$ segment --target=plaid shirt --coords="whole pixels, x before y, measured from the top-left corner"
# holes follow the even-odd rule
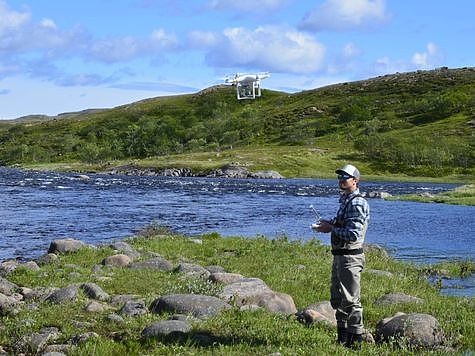
[[[365,199],[359,195],[359,189],[356,190],[347,195],[345,194],[341,195],[339,202],[340,202],[340,206],[336,216],[333,220],[334,225],[331,233],[332,247],[335,248],[352,249],[361,248],[364,240],[370,216],[369,211],[369,205]]]

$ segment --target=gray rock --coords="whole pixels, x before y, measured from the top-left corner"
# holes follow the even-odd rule
[[[261,279],[255,278],[245,278],[225,286],[219,296],[222,299],[228,302],[234,302],[238,306],[246,304],[246,298],[259,294],[272,291]]]
[[[231,306],[220,299],[212,296],[189,294],[176,294],[174,295],[169,295],[161,297],[153,301],[150,307],[151,312],[155,313],[168,312],[184,314],[190,314],[198,318],[205,318],[215,316],[223,311],[231,308]]]
[[[72,301],[76,299],[78,290],[78,286],[76,285],[70,285],[70,286],[63,288],[57,290],[51,293],[45,300],[54,304],[60,304],[65,302]]]
[[[114,313],[107,315],[107,319],[113,322],[119,323],[123,323],[124,321],[124,319],[119,315]]]
[[[381,320],[376,327],[376,340],[379,342],[389,342],[393,340],[400,341],[411,346],[432,348],[441,345],[445,342],[445,337],[439,323],[435,317],[427,314],[410,314],[398,313],[395,316]]]
[[[173,270],[173,266],[170,262],[165,259],[161,257],[156,257],[151,259],[143,261],[137,262],[132,263],[129,267],[129,268],[134,269],[150,269],[160,271],[169,271]]]
[[[10,296],[5,295],[1,293],[0,294],[0,316],[14,315],[18,312],[19,302],[14,298]]]
[[[0,276],[6,277],[4,276],[6,276],[15,270],[19,265],[19,263],[15,260],[6,260],[8,261],[3,261],[0,265]]]
[[[46,300],[47,297],[59,289],[54,287],[37,287],[30,290],[24,290],[24,291],[23,295],[25,300],[35,300],[42,301]]]
[[[93,283],[82,283],[80,287],[89,298],[96,299],[102,301],[106,301],[110,298],[109,294],[108,294],[101,289],[97,284]]]
[[[314,323],[319,322],[323,323],[329,326],[336,327],[337,323],[335,315],[335,311],[331,305],[330,301],[323,301],[318,303],[312,304],[308,306],[303,310],[298,312],[296,315],[298,320],[306,325],[310,325]]]
[[[61,334],[58,328],[52,327],[48,327],[40,330],[40,332],[28,334],[16,341],[13,347],[15,354],[26,353],[36,354],[43,350],[46,346],[49,341],[57,339]]]
[[[93,300],[88,303],[85,308],[85,311],[92,313],[101,313],[105,311],[106,310],[106,306],[101,303],[100,303],[97,301]]]
[[[86,246],[82,241],[73,239],[71,238],[67,238],[65,239],[60,239],[54,240],[52,241],[48,250],[48,253],[69,253],[78,251],[82,248]]]
[[[44,350],[45,353],[51,353],[55,352],[61,354],[61,355],[65,355],[69,353],[71,349],[71,345],[65,344],[53,344],[51,345],[47,345]],[[45,354],[41,355],[44,356]]]
[[[125,303],[129,301],[133,301],[140,300],[140,296],[136,295],[115,295],[111,297],[110,303],[114,306],[118,307],[122,307]]]
[[[258,171],[250,174],[252,178],[263,179],[281,179],[286,178],[279,173],[279,172],[271,170],[266,170],[268,171]]]
[[[66,356],[66,354],[62,352],[54,351],[47,351],[49,352],[45,352],[40,356]]]
[[[118,255],[109,256],[105,258],[102,262],[103,265],[113,267],[124,267],[129,265],[132,261],[130,257],[124,254],[116,254]]]
[[[423,303],[423,299],[416,297],[404,294],[405,293],[389,293],[377,299],[375,302],[376,305],[390,305],[400,303]]]
[[[19,287],[15,284],[1,277],[0,278],[0,293],[10,296],[18,290],[19,290]]]
[[[97,333],[93,332],[87,332],[79,335],[77,335],[71,338],[71,342],[73,345],[77,345],[85,342],[91,338],[95,338],[100,336]]]
[[[274,312],[288,314],[294,314],[297,310],[293,300],[290,295],[273,291],[260,279],[256,278],[244,278],[225,286],[219,296],[219,297],[228,302],[231,302],[238,307],[249,304],[253,304],[261,307],[269,311]]]
[[[176,320],[165,320],[156,322],[146,327],[142,332],[142,336],[145,338],[151,338],[167,336],[173,336],[173,337],[187,334],[192,330],[192,326],[188,323],[184,321]]]
[[[130,257],[132,259],[138,258],[142,255],[131,246],[127,243],[123,241],[118,241],[109,245],[111,248]]]
[[[210,272],[201,266],[195,264],[189,263],[180,263],[177,268],[177,272],[183,273],[188,277],[196,277],[206,279],[210,276]]]
[[[211,273],[208,280],[215,283],[230,284],[240,280],[244,278],[241,274],[233,273],[222,273],[216,272],[218,273]]]
[[[126,316],[135,317],[145,314],[149,311],[148,310],[143,300],[130,300],[132,301],[127,301],[123,307],[121,308],[120,313],[126,315]]]

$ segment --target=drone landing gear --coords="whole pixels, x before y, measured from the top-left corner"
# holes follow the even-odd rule
[[[252,82],[248,83],[237,83],[236,88],[237,94],[237,98],[238,100],[249,99],[254,99],[261,96],[261,92],[260,83],[258,82]]]

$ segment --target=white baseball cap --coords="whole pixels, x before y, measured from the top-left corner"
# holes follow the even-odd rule
[[[360,179],[360,173],[358,169],[354,166],[350,164],[348,164],[337,170],[334,172],[337,174],[346,174],[354,178],[359,179]]]

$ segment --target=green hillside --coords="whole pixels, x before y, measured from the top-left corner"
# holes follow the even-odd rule
[[[210,168],[234,162],[242,163],[254,169],[275,169],[289,177],[328,176],[337,164],[350,160],[361,165],[370,176],[392,176],[445,177],[449,180],[471,181],[475,175],[475,68],[442,69],[393,74],[362,81],[340,84],[293,94],[264,90],[262,97],[255,100],[237,101],[233,87],[223,86],[212,87],[194,94],[153,98],[107,110],[92,110],[60,116],[0,123],[0,163],[5,165],[42,166],[59,167],[67,164],[71,167],[97,169],[132,161],[137,165],[164,167],[188,166],[197,169]]]

